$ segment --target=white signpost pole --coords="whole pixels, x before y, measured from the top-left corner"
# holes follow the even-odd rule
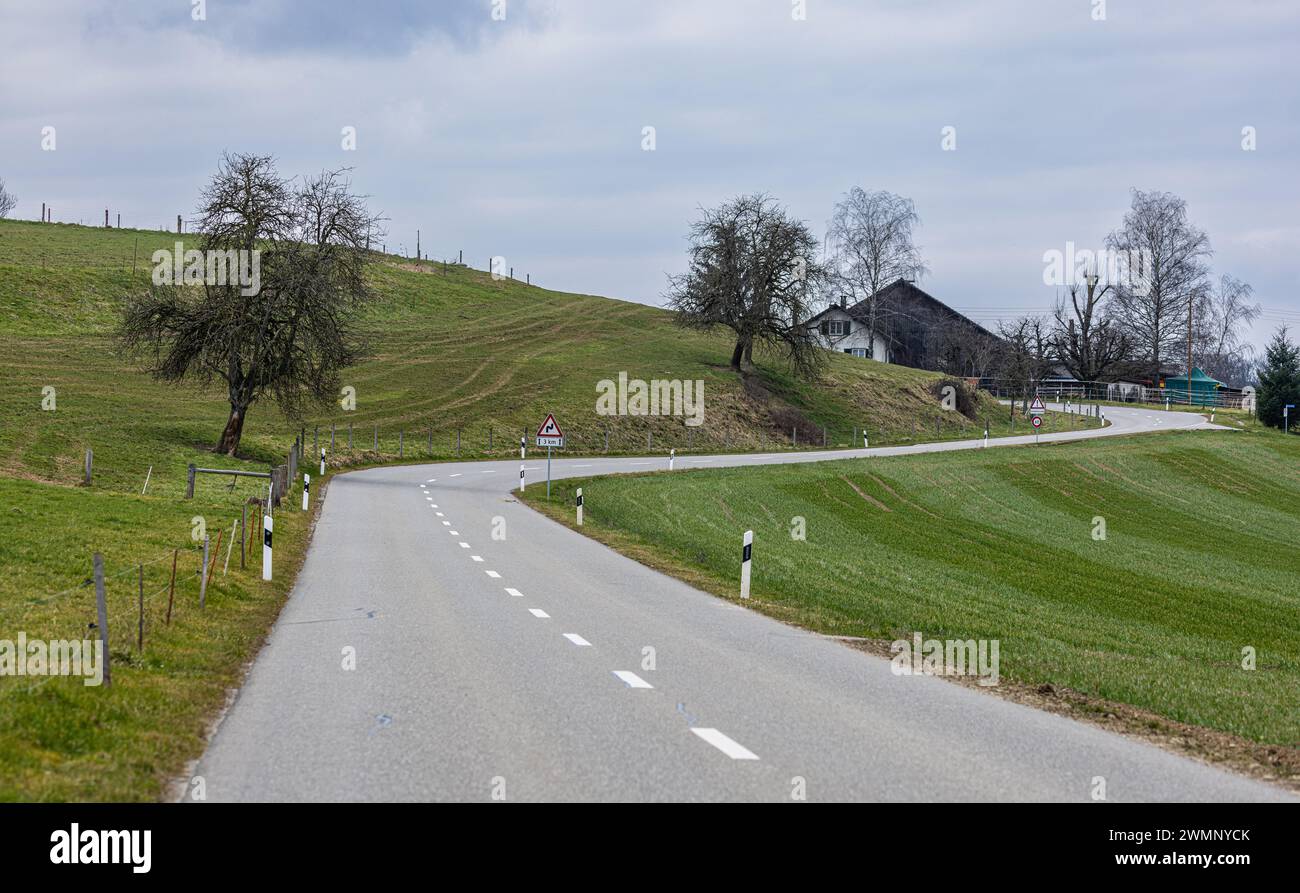
[[[303,480],[302,510],[305,512],[308,511],[309,505],[309,499],[310,477],[309,473],[303,473]]]

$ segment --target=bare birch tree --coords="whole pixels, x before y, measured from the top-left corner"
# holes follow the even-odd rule
[[[913,241],[913,229],[921,224],[912,201],[886,191],[869,192],[854,186],[835,207],[828,226],[827,239],[831,285],[854,303],[866,302],[867,323],[874,339],[887,312],[877,297],[884,288],[899,279],[917,280],[928,272]]]

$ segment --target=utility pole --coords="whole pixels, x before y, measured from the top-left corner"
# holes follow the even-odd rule
[[[1190,407],[1192,401],[1191,397],[1192,379],[1192,335],[1193,313],[1193,298],[1189,295],[1188,304],[1188,324],[1187,347],[1187,402]]]

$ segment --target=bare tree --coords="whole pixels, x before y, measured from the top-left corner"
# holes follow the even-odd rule
[[[998,334],[1002,340],[1003,348],[998,370],[1000,378],[1007,383],[1008,388],[1026,398],[1031,391],[1034,383],[1042,379],[1050,369],[1053,361],[1050,329],[1040,316],[1024,316],[1008,322],[999,323]]]
[[[688,272],[671,278],[667,297],[680,325],[698,329],[729,328],[736,334],[730,365],[735,371],[751,365],[754,344],[765,344],[783,353],[792,368],[801,375],[814,376],[824,358],[814,333],[805,325],[826,273],[817,260],[818,242],[804,223],[791,218],[769,195],[757,194],[738,197],[714,209],[701,211],[702,217],[691,225]]]
[[[1195,337],[1196,353],[1200,358],[1202,368],[1211,376],[1224,382],[1244,384],[1244,373],[1251,363],[1251,349],[1243,341],[1243,330],[1261,314],[1261,305],[1252,301],[1253,289],[1249,284],[1228,274],[1222,274],[1197,307]]]
[[[1102,381],[1129,357],[1131,344],[1128,335],[1110,315],[1103,301],[1113,288],[1113,283],[1105,282],[1095,270],[1085,276],[1083,286],[1072,284],[1068,290],[1068,300],[1058,300],[1054,312],[1054,323],[1050,336],[1051,351],[1078,380],[1086,382]]]
[[[1162,364],[1174,361],[1186,339],[1188,311],[1206,292],[1208,271],[1205,261],[1212,253],[1207,235],[1189,223],[1184,200],[1168,192],[1144,192],[1134,189],[1130,210],[1125,215],[1122,226],[1107,238],[1107,247],[1127,257],[1128,274],[1115,283],[1115,316],[1129,336],[1149,367],[1153,383],[1157,382]]]
[[[8,216],[17,203],[17,196],[8,191],[4,180],[0,177],[0,220]]]
[[[378,219],[367,212],[363,198],[353,195],[342,171],[325,172],[296,184],[279,177],[271,157],[239,154],[224,156],[218,171],[204,193],[200,213],[200,247],[208,259],[223,252],[253,252],[260,269],[260,288],[248,294],[247,283],[204,280],[201,286],[163,283],[129,299],[119,335],[128,353],[147,356],[153,376],[170,382],[191,378],[205,385],[219,380],[226,388],[231,413],[216,447],[219,452],[235,455],[249,409],[263,395],[271,394],[287,416],[298,417],[306,401],[324,404],[338,394],[339,371],[357,361],[363,350],[357,324],[360,309],[371,296],[365,280],[368,240],[378,234]]]
[[[921,224],[912,201],[886,191],[869,192],[854,186],[835,207],[828,228],[827,238],[831,283],[843,296],[852,298],[854,303],[866,302],[867,324],[873,336],[878,333],[881,319],[888,310],[876,297],[884,288],[898,279],[918,280],[927,272],[913,238],[913,229]]]

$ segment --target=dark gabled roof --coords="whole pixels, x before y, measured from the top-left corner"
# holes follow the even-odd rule
[[[875,296],[877,300],[883,300],[887,302],[901,293],[905,293],[912,299],[927,303],[940,311],[963,321],[975,329],[996,340],[1001,340],[997,335],[930,295],[910,280],[900,278],[882,289]],[[866,299],[848,308],[847,311],[854,319],[865,320],[869,318],[869,310]]]

